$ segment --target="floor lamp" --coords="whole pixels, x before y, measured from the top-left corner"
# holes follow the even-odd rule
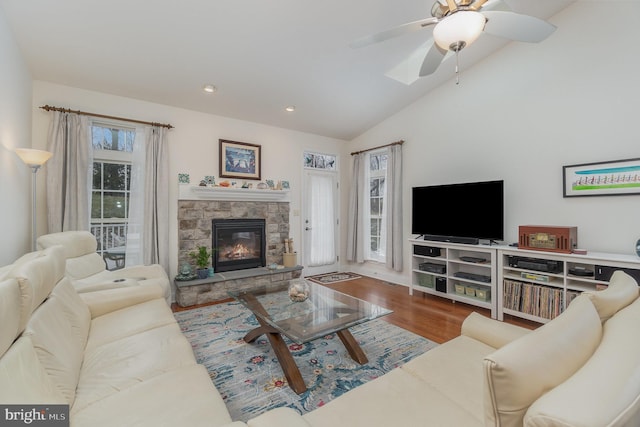
[[[41,166],[47,162],[52,155],[52,153],[47,151],[34,149],[18,148],[14,150],[19,157],[20,157],[23,162],[32,168],[32,244],[32,251],[36,251],[36,240],[37,236],[36,227],[36,175]]]

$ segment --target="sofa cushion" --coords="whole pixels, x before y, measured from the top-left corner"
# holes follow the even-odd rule
[[[486,357],[484,361],[485,389],[485,416],[489,425],[497,425],[505,427],[522,425],[524,414],[532,403],[545,393],[563,382],[577,371],[591,356],[599,344],[602,333],[602,325],[597,312],[588,297],[581,295],[575,299],[565,311],[553,320],[519,339],[512,342]]]
[[[56,388],[37,358],[36,353],[29,337],[20,337],[0,359],[0,401],[4,404],[63,404],[67,402]]]
[[[495,348],[466,336],[459,336],[411,360],[399,368],[422,380],[435,390],[452,400],[463,402],[466,410],[481,422],[484,417],[483,402],[482,361],[484,357],[493,352]]]
[[[55,246],[43,251],[36,257],[28,259],[27,261],[16,263],[8,275],[16,278],[21,283],[21,287],[30,286],[32,294],[31,305],[31,310],[35,310],[49,295],[55,286],[64,276],[64,269],[65,261],[63,248],[59,246]]]
[[[0,323],[2,332],[0,335],[0,357],[9,348],[15,339],[23,331],[25,327],[31,311],[30,288],[24,280],[22,288],[16,279],[11,278],[0,282]]]
[[[468,427],[482,426],[483,422],[466,410],[467,404],[462,400],[451,400],[427,382],[402,369],[395,369],[350,391],[314,410],[303,415],[304,420],[314,427],[334,427],[339,426],[360,427],[383,426],[462,426]],[[251,425],[261,425],[256,423]]]
[[[544,395],[531,405],[524,418],[525,426],[531,427],[556,426],[577,426],[588,427],[611,426],[640,426],[640,371],[638,365],[640,358],[640,340],[636,339],[640,322],[640,298],[633,303],[621,310],[604,324],[602,341],[593,355],[582,368],[566,381]]]
[[[614,272],[610,280],[609,285],[605,290],[594,292],[585,292],[589,297],[597,310],[602,321],[604,322],[620,310],[628,305],[638,298],[639,292],[639,288],[637,282],[629,275],[620,270]]]
[[[531,329],[526,328],[489,318],[476,312],[471,312],[465,319],[461,327],[461,334],[483,343],[495,349],[497,349],[529,333]]]
[[[66,267],[66,274],[73,280],[78,280],[87,278],[105,271],[106,267],[104,260],[98,253],[94,252],[73,258],[67,258]]]
[[[157,376],[181,367],[197,364],[191,346],[182,333],[176,322],[172,324],[156,328],[93,348],[86,350],[81,370],[74,410],[85,407],[99,400]]]
[[[75,408],[70,409],[74,427],[89,427],[165,426],[169,427],[180,426],[196,427],[200,426],[215,427],[230,425],[236,425],[240,423],[232,423],[224,402],[215,388],[204,366],[194,364],[162,374],[106,397],[79,411]]]
[[[75,398],[75,394],[84,353],[84,347],[87,337],[81,338],[80,333],[84,330],[88,330],[88,327],[77,324],[81,316],[72,316],[61,297],[52,296],[37,308],[32,314],[24,334],[32,339],[38,358],[56,386],[65,398],[68,404],[72,404]],[[88,316],[84,321],[89,322]]]
[[[38,249],[42,250],[56,245],[60,245],[64,247],[64,258],[75,258],[87,254],[96,253],[97,249],[97,241],[94,235],[87,231],[78,230],[80,231],[67,231],[47,234],[38,237],[36,242]]]
[[[155,299],[117,310],[94,318],[91,322],[91,333],[87,345],[87,350],[91,349],[104,344],[141,333],[145,331],[167,325],[176,324],[176,320],[163,298],[156,298]]]

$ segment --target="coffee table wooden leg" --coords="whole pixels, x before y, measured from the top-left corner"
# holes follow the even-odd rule
[[[307,390],[306,385],[298,368],[282,336],[278,333],[267,333],[266,335],[270,342],[273,349],[282,368],[289,385],[296,394],[301,394]]]
[[[278,332],[272,327],[268,326],[262,326],[262,325],[250,331],[245,335],[243,339],[246,343],[250,343],[256,340],[259,336],[268,334],[269,333],[274,333]]]
[[[301,394],[307,390],[306,385],[298,368],[287,346],[285,341],[282,337],[276,330],[258,317],[256,318],[261,325],[245,335],[244,341],[248,343],[255,341],[259,336],[264,334],[268,339],[273,349],[285,375],[289,386],[296,394]]]
[[[367,363],[368,359],[364,352],[355,339],[351,333],[346,329],[337,332],[338,337],[340,338],[352,359],[358,363],[362,365]]]

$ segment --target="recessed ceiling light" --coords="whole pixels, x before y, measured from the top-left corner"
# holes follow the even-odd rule
[[[216,86],[209,84],[205,84],[203,88],[203,91],[207,93],[213,93],[217,91],[217,90]]]
[[[294,112],[296,108],[295,106],[288,106],[284,109],[288,112]]]

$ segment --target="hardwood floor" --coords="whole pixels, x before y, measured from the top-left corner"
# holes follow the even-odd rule
[[[383,318],[395,325],[413,332],[437,343],[443,343],[460,335],[461,324],[473,310],[489,317],[490,311],[485,309],[418,292],[411,297],[407,287],[393,284],[373,278],[363,276],[361,278],[333,284],[327,286],[339,291],[384,307],[394,312]],[[509,316],[505,316],[505,321],[514,324],[532,329],[537,328],[540,324]],[[172,310],[180,311],[195,307],[182,308],[173,303]]]

